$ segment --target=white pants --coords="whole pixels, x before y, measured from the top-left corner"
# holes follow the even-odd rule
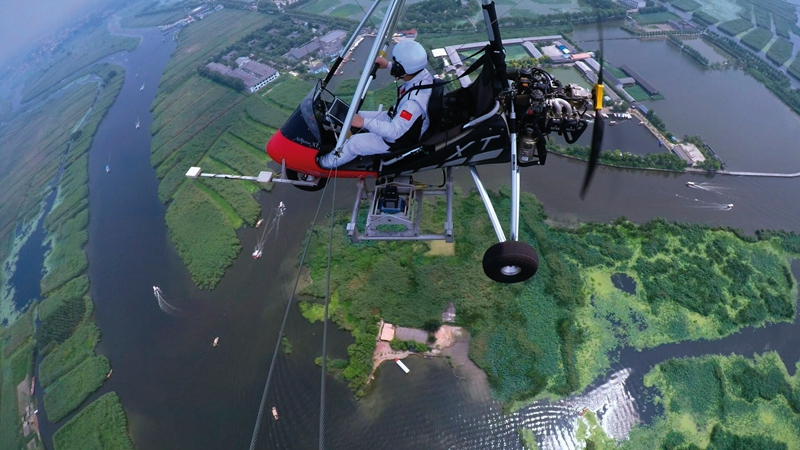
[[[389,150],[389,146],[382,137],[372,133],[362,133],[353,135],[343,146],[341,153],[337,159],[334,151],[320,158],[320,165],[324,168],[330,168],[339,167],[355,159],[356,157],[384,153]]]

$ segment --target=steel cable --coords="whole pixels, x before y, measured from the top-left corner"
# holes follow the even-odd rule
[[[310,231],[303,250],[294,284],[288,301],[281,326],[273,353],[258,412],[256,421],[250,443],[249,450],[254,450],[256,444],[263,419],[264,412],[269,389],[274,371],[275,365],[281,342],[289,315],[289,313],[300,278],[302,269],[313,233],[313,227],[317,220],[324,199],[327,185],[323,190],[313,221],[312,220]]]

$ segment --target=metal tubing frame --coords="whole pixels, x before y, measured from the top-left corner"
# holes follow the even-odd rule
[[[351,48],[362,29],[371,16],[377,6],[382,0],[375,0],[368,10],[365,13],[365,15],[352,34],[346,45],[344,46],[336,60],[332,66],[331,69],[324,79],[323,83],[323,87],[327,85],[344,59],[344,57]]]
[[[391,0],[383,21],[376,36],[376,39],[366,59],[365,67],[360,77],[347,113],[342,130],[338,137],[336,146],[334,151],[340,151],[349,136],[349,131],[353,118],[356,113],[360,103],[361,96],[366,90],[371,78],[371,72],[370,68],[377,57],[380,48],[388,38],[389,34],[394,27],[401,7],[405,0]]]
[[[518,239],[520,196],[520,174],[517,157],[517,146],[516,131],[515,127],[516,123],[516,116],[513,98],[510,102],[510,143],[511,159],[510,163],[511,169],[511,190],[510,235],[510,240],[517,241]]]
[[[469,168],[476,186],[487,211],[491,223],[497,236],[499,242],[505,242],[506,240],[505,235],[487,192],[483,185],[476,167],[471,165],[470,164]]]

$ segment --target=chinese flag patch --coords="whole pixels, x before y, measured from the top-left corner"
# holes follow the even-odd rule
[[[412,117],[412,114],[406,110],[402,110],[399,116],[404,119],[408,121],[410,121]]]

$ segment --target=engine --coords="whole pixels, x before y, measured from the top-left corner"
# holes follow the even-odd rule
[[[544,165],[546,158],[546,136],[553,132],[564,137],[567,143],[571,144],[577,141],[588,126],[588,113],[592,108],[591,92],[575,84],[564,85],[543,69],[526,67],[520,69],[512,75],[514,104],[517,115],[517,134],[520,165]]]

